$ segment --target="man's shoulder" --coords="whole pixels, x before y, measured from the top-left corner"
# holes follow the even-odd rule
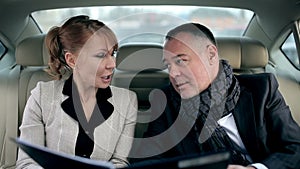
[[[271,73],[261,73],[257,74],[249,74],[235,75],[235,76],[238,80],[241,86],[245,86],[247,88],[256,88],[260,89],[261,88],[273,86],[277,87],[278,85],[275,75]]]
[[[258,73],[256,74],[243,74],[235,75],[239,81],[251,81],[256,80],[263,81],[268,80],[266,81],[274,80],[276,79],[275,75],[271,73]]]
[[[236,75],[236,77],[240,85],[242,90],[245,91],[251,92],[253,96],[261,97],[266,94],[272,94],[277,91],[278,87],[278,83],[275,76],[271,73],[260,73],[258,74],[250,74]]]

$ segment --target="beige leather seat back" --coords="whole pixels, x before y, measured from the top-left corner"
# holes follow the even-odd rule
[[[277,74],[277,79],[279,83],[279,89],[284,97],[292,112],[292,115],[296,122],[300,125],[300,107],[299,100],[298,100],[300,96],[300,83],[295,80],[297,79],[288,78],[290,77],[285,77],[278,75]]]
[[[149,111],[150,105],[149,100],[149,96],[152,90],[160,88],[170,83],[169,82],[168,74],[165,67],[162,62],[162,46],[158,44],[127,44],[119,47],[119,51],[116,58],[116,69],[113,78],[112,85],[129,89],[137,93],[138,101],[138,122],[136,128],[136,137],[141,137],[148,124],[151,115]]]
[[[241,74],[248,73],[246,74],[260,73],[265,72],[265,68],[268,63],[268,51],[266,47],[260,42],[256,40],[244,37],[221,37],[223,38],[218,38],[216,39],[220,57],[226,60],[228,60],[233,69],[235,73],[240,74]]]
[[[48,81],[53,79],[43,70],[47,67],[49,57],[48,53],[45,47],[44,41],[45,35],[39,35],[31,37],[25,39],[19,43],[16,49],[16,60],[17,64],[22,66],[19,83],[19,123],[20,125],[25,105],[32,89],[35,87],[38,81]]]
[[[40,36],[31,37],[27,38],[19,43],[16,48],[15,57],[16,55],[16,65],[8,69],[2,70],[0,72],[1,83],[0,88],[1,94],[1,98],[5,98],[1,104],[5,104],[0,106],[2,110],[1,120],[3,123],[1,121],[0,141],[0,152],[1,150],[0,168],[15,168],[15,164],[17,156],[17,146],[9,139],[17,137],[19,135],[18,128],[21,123],[24,107],[28,98],[30,94],[31,89],[35,87],[37,82],[42,80],[46,81],[52,79],[43,70],[47,64],[49,58],[46,51],[44,47],[44,35],[38,35]]]
[[[160,88],[165,85],[169,84],[168,74],[165,67],[162,62],[162,46],[158,44],[128,44],[120,47],[116,60],[116,68],[112,84],[119,87],[127,88],[136,92],[138,97],[139,103],[139,109],[148,109],[150,105],[149,106],[148,98],[149,94],[152,90],[156,88]]]
[[[0,99],[0,106],[1,110],[0,112],[1,116],[0,121],[0,168],[7,169],[13,169],[15,164],[17,151],[17,146],[9,139],[17,137],[18,133],[18,94],[18,83],[20,68],[20,66],[16,66],[0,70],[0,94],[1,92]]]

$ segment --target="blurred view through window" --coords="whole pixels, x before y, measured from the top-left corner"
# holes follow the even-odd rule
[[[297,51],[296,44],[294,37],[294,35],[292,32],[286,40],[281,47],[281,49],[284,53],[288,59],[296,68],[300,69],[299,58]]]
[[[45,33],[53,26],[59,26],[70,17],[81,14],[88,15],[93,19],[98,19],[102,21],[115,31],[120,42],[120,43],[145,42],[151,42],[162,43],[166,32],[171,29],[180,24],[192,21],[203,24],[210,28],[216,36],[238,36],[242,35],[254,13],[243,9],[224,8],[206,7],[183,6],[106,6],[102,7],[95,7],[73,8],[58,9],[52,10],[38,11],[31,14],[39,25],[42,31]]]

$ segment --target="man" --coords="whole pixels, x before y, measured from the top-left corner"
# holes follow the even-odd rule
[[[157,93],[152,95],[152,113],[157,119],[151,122],[144,137],[152,140],[152,147],[148,146],[148,156],[157,155],[164,158],[194,154],[223,151],[227,150],[231,152],[232,156],[229,168],[267,168],[271,169],[300,168],[300,129],[298,125],[292,118],[290,111],[278,89],[278,85],[274,75],[265,73],[253,75],[234,75],[230,66],[226,61],[220,60],[214,36],[209,29],[202,25],[194,23],[188,23],[177,27],[168,32],[164,46],[163,62],[167,65],[171,84],[163,89],[164,95]],[[167,102],[162,107],[157,104]]]

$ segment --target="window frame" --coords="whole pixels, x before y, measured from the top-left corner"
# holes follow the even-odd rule
[[[0,53],[0,61],[1,61],[7,52],[8,49],[7,48],[1,40],[0,41],[0,46],[2,46],[4,48],[3,53]]]
[[[300,24],[300,20],[298,20],[293,23],[291,27],[289,32],[280,46],[280,49],[283,54],[286,58],[291,64],[294,68],[300,71],[300,42],[299,38],[300,39],[299,35],[300,35],[299,31],[300,29],[299,30]],[[296,49],[296,53],[298,58],[299,64],[297,65],[292,61],[291,60],[289,57],[290,56],[287,56],[285,51],[283,50],[283,46],[287,40],[291,35],[292,33],[293,35],[293,36],[295,43]]]

